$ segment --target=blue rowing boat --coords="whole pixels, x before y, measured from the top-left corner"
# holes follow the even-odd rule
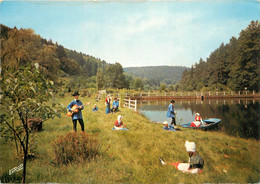
[[[208,118],[210,119],[203,120],[203,124],[198,127],[190,127],[191,123],[189,123],[181,124],[182,127],[185,128],[200,129],[205,129],[203,130],[208,129],[209,129],[213,128],[217,126],[220,121],[221,123],[221,119],[213,118]]]

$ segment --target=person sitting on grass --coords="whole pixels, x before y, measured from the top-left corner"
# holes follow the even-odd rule
[[[124,118],[120,115],[118,115],[118,119],[116,121],[114,125],[114,130],[129,130],[125,128],[126,126],[127,125],[123,124],[122,118]]]
[[[93,111],[98,111],[98,106],[97,108],[96,104],[94,104],[94,107],[92,111],[95,112]]]
[[[185,173],[190,173],[194,174],[198,173],[202,173],[202,170],[204,165],[204,161],[202,157],[200,156],[198,152],[196,152],[196,147],[194,142],[185,141],[185,146],[189,156],[189,163],[165,163],[159,156],[159,161],[160,161],[162,165],[172,165],[176,167],[177,169],[177,170],[181,171]]]
[[[198,127],[202,125],[203,123],[202,119],[199,113],[196,113],[195,116],[195,121],[191,123],[190,127]]]
[[[115,98],[112,104],[112,107],[111,112],[113,113],[118,111],[119,106],[119,102],[117,98]]]
[[[163,130],[171,131],[175,131],[174,125],[169,125],[167,121],[164,121],[163,124],[164,125]]]

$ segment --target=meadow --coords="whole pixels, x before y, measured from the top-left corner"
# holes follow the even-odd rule
[[[35,152],[35,158],[28,161],[27,176],[27,182],[34,183],[45,183],[49,182],[62,183],[255,183],[259,182],[260,170],[260,161],[259,157],[260,149],[259,141],[251,139],[245,139],[228,136],[219,132],[181,129],[183,131],[170,132],[163,130],[163,126],[152,122],[138,113],[130,109],[121,107],[119,112],[112,114],[105,114],[105,107],[104,100],[97,102],[92,98],[82,97],[78,98],[84,103],[89,102],[92,104],[84,107],[83,114],[86,133],[93,134],[98,134],[98,140],[101,147],[99,155],[92,159],[79,162],[72,162],[66,165],[56,165],[53,144],[58,138],[72,132],[72,125],[71,118],[62,113],[62,118],[54,118],[43,123],[43,131],[36,133],[32,136],[34,144],[38,146]],[[206,162],[202,173],[194,175],[183,173],[177,170],[172,166],[162,166],[157,158],[160,156],[167,162],[188,162],[188,156],[184,145],[185,140],[192,141],[196,143],[197,150]],[[6,142],[1,137],[0,172],[1,178],[8,173],[10,169],[21,164],[21,160],[17,159],[14,144],[11,140]],[[123,116],[123,121],[129,129],[129,131],[112,131],[113,125],[119,114]],[[66,107],[73,98],[70,95],[56,99]],[[97,104],[99,111],[92,112],[93,104]],[[13,175],[13,177],[21,175],[21,170]],[[80,125],[78,124],[78,132],[80,132]]]

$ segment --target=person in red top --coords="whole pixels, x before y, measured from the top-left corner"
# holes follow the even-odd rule
[[[117,130],[129,130],[125,128],[126,126],[125,124],[124,126],[122,119],[123,117],[120,115],[118,115],[118,119],[116,121],[114,125],[114,129]]]
[[[196,113],[195,116],[195,121],[191,123],[190,127],[199,127],[202,123],[202,119],[199,113]]]
[[[105,112],[106,114],[110,113],[110,107],[111,99],[109,94],[108,94],[106,99],[105,100],[106,111]]]

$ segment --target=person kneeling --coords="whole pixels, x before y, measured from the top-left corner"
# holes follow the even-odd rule
[[[123,117],[120,115],[118,115],[118,119],[116,121],[114,125],[114,130],[127,130],[129,129],[125,128],[126,126],[127,125],[123,124],[122,119]]]
[[[204,165],[204,161],[202,157],[200,156],[198,152],[196,152],[196,147],[194,142],[185,141],[185,146],[189,156],[189,163],[168,163],[169,164],[167,165],[172,165],[176,167],[177,169],[177,170],[181,171],[185,173],[193,173],[191,174],[201,173]],[[160,161],[162,165],[166,165],[167,163],[166,164],[159,156],[159,161]]]

